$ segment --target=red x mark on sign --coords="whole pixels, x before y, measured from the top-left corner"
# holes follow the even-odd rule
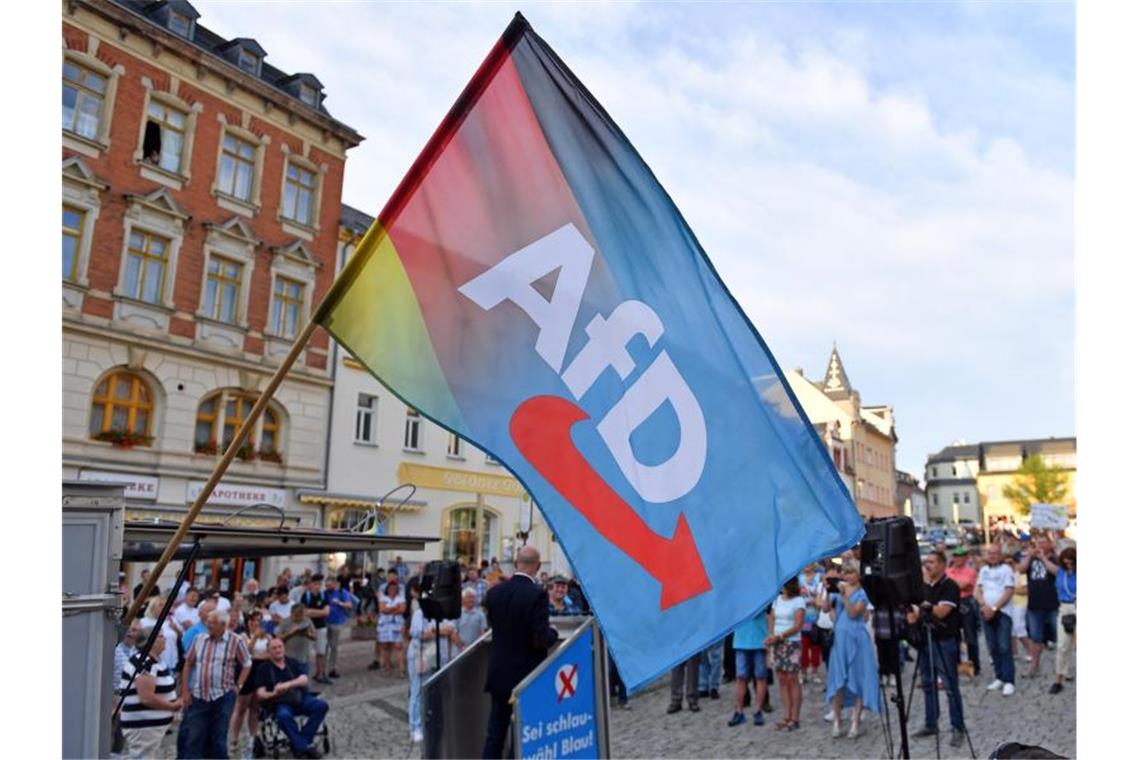
[[[578,677],[578,664],[568,664],[561,667],[557,673],[558,681],[556,685],[557,695],[557,701],[561,702],[564,698],[573,696],[577,687]]]

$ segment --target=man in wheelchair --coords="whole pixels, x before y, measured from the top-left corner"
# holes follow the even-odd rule
[[[274,715],[277,723],[288,737],[294,757],[321,758],[321,752],[314,742],[328,709],[328,703],[307,692],[308,679],[296,661],[285,657],[285,645],[279,638],[273,638],[268,645],[269,660],[262,664],[257,675],[257,695],[263,706]],[[303,728],[297,728],[296,716],[306,716]]]

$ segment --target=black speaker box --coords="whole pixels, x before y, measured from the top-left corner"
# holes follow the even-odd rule
[[[424,571],[421,592],[421,604],[426,620],[453,620],[460,618],[462,607],[461,588],[461,575],[459,565],[456,561],[430,561]]]
[[[866,533],[860,545],[862,583],[875,607],[921,604],[923,600],[923,577],[913,522],[909,517],[894,517],[872,520],[867,526]]]

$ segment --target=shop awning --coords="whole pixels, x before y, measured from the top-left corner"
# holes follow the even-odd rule
[[[195,539],[201,543],[199,558],[254,557],[285,556],[342,552],[399,551],[422,551],[427,543],[439,541],[438,537],[383,535],[345,531],[286,527],[282,528],[258,528],[193,524],[174,557],[180,559],[187,557]],[[157,561],[179,527],[176,522],[127,522],[124,527],[123,561]]]

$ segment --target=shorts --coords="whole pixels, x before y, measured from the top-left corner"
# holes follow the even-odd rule
[[[772,646],[773,656],[773,669],[779,672],[799,672],[801,668],[801,661],[802,657],[800,640],[798,636],[792,639],[778,641]]]
[[[745,681],[766,679],[767,675],[766,656],[766,649],[735,649],[735,667],[736,677]]]
[[[316,637],[314,644],[315,652],[316,656],[323,656],[327,653],[328,643],[328,631],[327,627],[323,627],[315,629]]]
[[[1040,610],[1028,609],[1027,614],[1027,624],[1029,638],[1036,643],[1040,644],[1056,640],[1057,610]]]
[[[1028,636],[1027,629],[1027,608],[1023,607],[1011,606],[1012,630],[1012,636],[1015,638],[1024,638]]]

